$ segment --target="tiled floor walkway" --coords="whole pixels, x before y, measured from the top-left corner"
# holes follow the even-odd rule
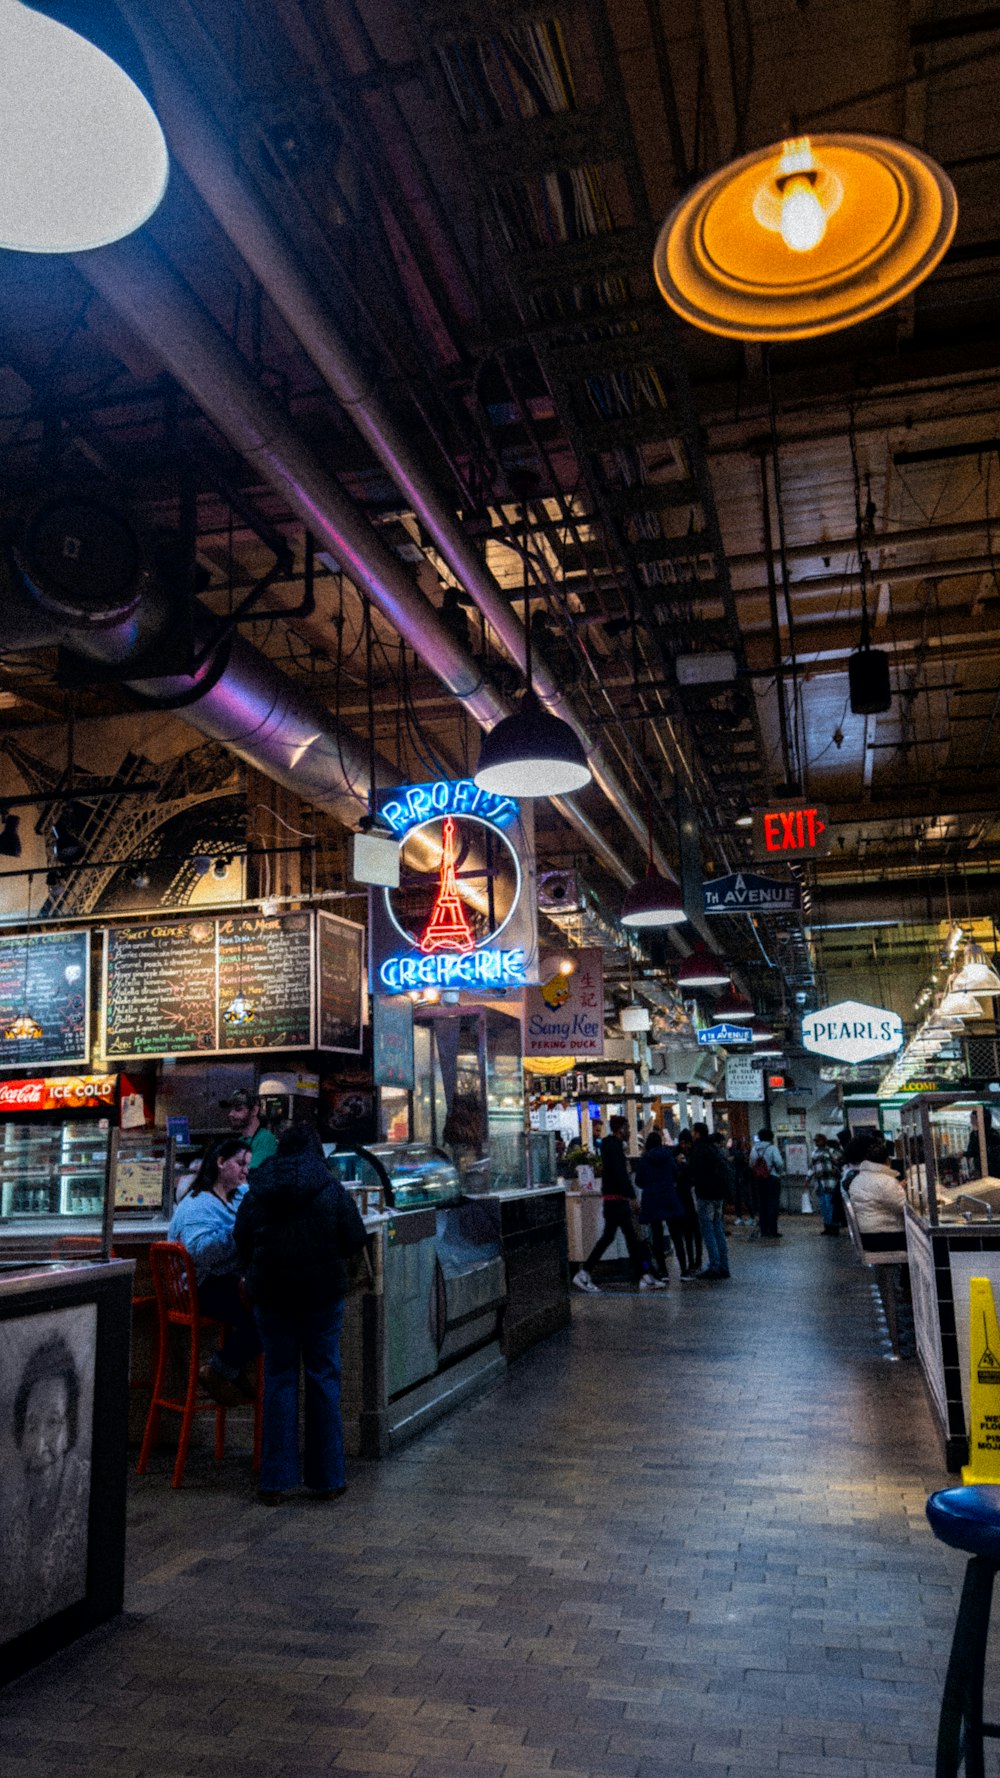
[[[0,1697],[0,1768],[5,1778],[68,1778],[101,1772],[157,1778],[346,1778],[351,1772],[405,1778],[751,1778],[774,1773],[836,1778],[913,1778],[929,1773],[943,1666],[954,1618],[962,1559],[936,1545],[924,1523],[925,1493],[946,1480],[916,1367],[880,1361],[865,1282],[845,1243],[819,1240],[817,1226],[789,1219],[780,1246],[734,1245],[731,1285],[575,1300],[573,1329],[522,1360],[490,1397],[450,1418],[389,1464],[354,1466],[344,1501],[265,1510],[250,1499],[243,1460],[215,1476],[208,1461],[194,1463],[184,1492],[171,1496],[164,1464],[132,1492],[128,1615]]]

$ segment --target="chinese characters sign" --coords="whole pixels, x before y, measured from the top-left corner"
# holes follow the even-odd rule
[[[604,1056],[604,1006],[603,957],[599,947],[572,950],[567,957],[574,967],[566,974],[561,966],[565,959],[543,957],[539,984],[528,988],[525,993],[523,1023],[523,1054],[527,1057],[564,1056],[600,1058]]]

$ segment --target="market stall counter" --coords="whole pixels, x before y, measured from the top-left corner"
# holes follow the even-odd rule
[[[900,1120],[907,1201],[905,1208],[906,1236],[918,1356],[950,1470],[957,1471],[968,1459],[970,1342],[970,1279],[983,1276],[992,1282],[995,1301],[1000,1305],[1000,1180],[990,1167],[998,1165],[988,1103],[969,1095],[926,1094],[902,1107]]]
[[[36,1265],[15,1261],[0,1266],[0,1416],[0,1683],[10,1680],[122,1610],[124,1580],[129,1348],[132,1266],[122,1261]]]

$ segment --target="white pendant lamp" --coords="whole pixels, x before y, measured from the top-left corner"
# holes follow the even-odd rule
[[[757,1046],[775,1042],[775,1033],[769,1027],[766,1021],[762,1020],[753,1024],[751,1030],[752,1044]]]
[[[691,956],[683,961],[677,970],[677,984],[683,991],[725,985],[729,979],[728,969],[711,954],[703,943],[699,942]]]
[[[100,247],[134,232],[155,212],[165,192],[169,165],[165,139],[152,107],[126,70],[85,36],[18,0],[0,1],[0,248],[29,253],[72,253]]]
[[[743,995],[730,983],[729,987],[716,1003],[714,1010],[714,1016],[727,1022],[749,1022],[753,1020],[755,1012],[751,1001]]]
[[[966,947],[964,966],[954,977],[952,985],[954,989],[978,995],[1000,995],[1000,977],[990,964],[984,951],[979,945],[973,943]]]
[[[938,1014],[943,1018],[952,1018],[961,1021],[974,1019],[978,1020],[984,1017],[983,1009],[976,997],[970,992],[958,990],[952,982],[940,1005]]]

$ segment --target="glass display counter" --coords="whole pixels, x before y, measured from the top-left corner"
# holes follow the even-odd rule
[[[900,1138],[907,1202],[905,1210],[906,1239],[918,1355],[944,1444],[948,1469],[956,1470],[967,1461],[968,1441],[970,1321],[970,1282],[973,1277],[988,1277],[1000,1305],[1000,1138],[993,1128],[993,1106],[971,1095],[936,1093],[916,1097],[900,1109]]]
[[[458,1204],[462,1194],[458,1170],[444,1151],[426,1143],[415,1142],[402,1144],[381,1144],[334,1151],[329,1158],[343,1184],[381,1192],[386,1208],[398,1210],[445,1207]]]

